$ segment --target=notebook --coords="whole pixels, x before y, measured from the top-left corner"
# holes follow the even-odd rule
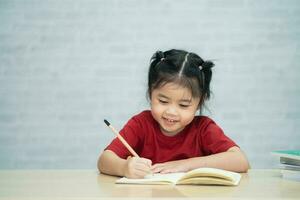
[[[241,174],[233,172],[220,169],[212,168],[198,168],[184,173],[180,173],[158,174],[148,175],[141,179],[132,179],[123,177],[117,180],[116,183],[121,184],[165,184],[182,185],[186,184],[193,185],[218,185],[235,186],[239,184],[241,178]]]

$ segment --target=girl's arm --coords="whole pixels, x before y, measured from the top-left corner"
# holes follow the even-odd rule
[[[194,169],[202,167],[209,167],[223,169],[230,171],[239,172],[246,172],[250,167],[247,159],[244,153],[239,149],[241,148],[234,146],[236,147],[232,147],[225,152],[220,153],[202,157],[189,158],[184,160],[172,161],[153,165],[152,168],[153,173],[158,173],[158,172],[162,173],[181,172],[185,172]]]
[[[109,150],[105,150],[100,156],[98,160],[98,168],[101,173],[110,174],[108,175],[124,176],[128,178],[143,178],[143,177],[151,172],[151,160],[149,160],[144,158],[134,157],[130,157],[129,156],[127,160],[121,158],[114,153],[114,152]]]

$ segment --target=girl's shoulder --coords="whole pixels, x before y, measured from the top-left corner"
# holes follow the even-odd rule
[[[207,116],[201,115],[199,116],[195,116],[195,121],[200,122],[200,121],[203,122],[203,121],[206,122],[214,122],[214,120]]]
[[[150,119],[151,118],[152,119],[153,118],[150,110],[145,110],[137,114],[136,114],[131,118],[135,119]]]
[[[193,121],[194,125],[198,127],[205,128],[203,127],[208,127],[209,125],[213,125],[218,126],[214,120],[207,116],[195,116],[194,120]]]
[[[146,124],[151,123],[155,122],[154,121],[154,118],[153,118],[150,110],[145,110],[139,113],[134,115],[129,121],[132,121],[136,123],[143,124],[148,123]]]

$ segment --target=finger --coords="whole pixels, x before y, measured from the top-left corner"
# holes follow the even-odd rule
[[[160,173],[163,169],[164,171],[164,166],[154,166],[156,167],[152,168],[152,172],[155,173]]]
[[[138,158],[136,161],[137,163],[146,165],[149,169],[150,168],[152,167],[152,161],[148,159],[144,158]]]
[[[135,177],[138,178],[143,178],[150,173],[145,173],[144,171],[136,170],[134,174]]]
[[[162,174],[172,173],[174,171],[170,169],[163,169],[159,172]]]
[[[164,165],[162,164],[158,163],[153,165],[152,166],[153,169]]]
[[[146,158],[140,158],[139,157],[138,162],[145,163],[148,165],[150,165],[148,164],[152,165],[152,161]]]
[[[152,161],[148,159],[146,159],[147,164],[151,169],[152,165]]]
[[[165,165],[163,164],[156,164],[152,165],[151,169],[153,170],[159,168],[163,167]]]
[[[135,169],[140,171],[144,171],[143,172],[148,174],[151,173],[152,173],[152,171],[150,167],[144,163],[138,163],[135,165]]]
[[[152,173],[151,169],[146,166],[142,164],[137,164],[136,166],[135,164],[134,172],[135,176],[137,176],[141,178],[143,178],[147,175],[152,174]]]

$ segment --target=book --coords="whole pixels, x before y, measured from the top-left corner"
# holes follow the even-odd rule
[[[279,169],[285,170],[283,169],[289,170],[300,171],[300,166],[296,165],[285,164],[281,163],[280,165],[279,163]]]
[[[282,178],[296,181],[300,181],[300,150],[282,150],[280,151],[275,151],[271,152],[273,155],[279,157],[279,161],[280,163],[279,167],[282,177]]]
[[[291,180],[296,181],[300,181],[300,171],[294,170],[289,170],[283,169],[285,170],[281,170],[282,178]]]
[[[280,157],[280,163],[283,164],[289,165],[300,166],[300,158],[299,160],[290,158],[282,157]]]
[[[293,159],[300,160],[300,150],[281,150],[277,151],[273,151],[272,154],[280,157],[288,158]]]
[[[295,165],[300,166],[300,150],[282,150],[280,151],[273,151],[272,154],[279,157],[280,159],[280,163],[282,164],[291,165]]]
[[[148,175],[143,178],[139,179],[121,178],[116,181],[117,184],[151,184],[149,185],[156,184],[166,184],[181,185],[185,184],[194,185],[218,185],[235,186],[239,184],[241,177],[239,173],[213,168],[199,168],[192,170],[185,173],[175,173],[163,174],[157,173],[152,175]]]

